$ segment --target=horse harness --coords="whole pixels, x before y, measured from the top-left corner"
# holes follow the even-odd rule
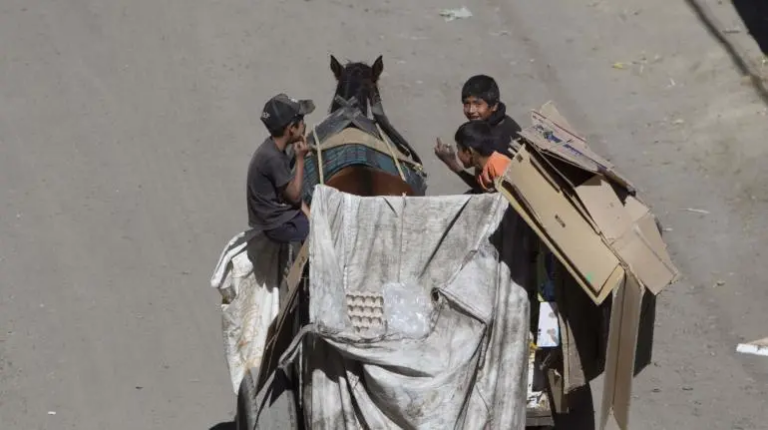
[[[333,148],[350,144],[362,145],[383,153],[388,153],[393,160],[396,166],[401,179],[405,181],[406,179],[401,163],[410,163],[415,169],[420,170],[421,166],[400,153],[396,152],[389,140],[378,124],[375,125],[383,139],[378,138],[362,130],[353,127],[349,127],[331,136],[319,144],[314,145],[315,150],[318,162],[318,170],[320,183],[324,183],[324,178],[322,156],[322,152]],[[314,126],[312,131],[315,142],[321,142],[318,138]]]

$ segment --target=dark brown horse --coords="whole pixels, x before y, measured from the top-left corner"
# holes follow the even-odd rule
[[[369,104],[374,116],[372,124],[378,124],[378,131],[385,136],[378,137],[394,150],[411,157],[420,165],[420,161],[415,153],[389,123],[381,108],[381,100],[377,82],[383,70],[383,61],[380,55],[371,66],[361,62],[350,62],[343,66],[332,54],[330,67],[337,82],[334,98],[330,110],[331,114],[345,105],[339,100],[354,103],[365,118],[369,118]],[[362,164],[351,164],[340,169],[327,178],[325,185],[335,188],[341,191],[361,196],[406,195],[424,195],[424,189],[416,189],[403,178],[403,174],[397,171],[388,171]]]

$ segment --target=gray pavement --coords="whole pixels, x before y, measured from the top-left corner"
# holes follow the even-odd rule
[[[768,335],[768,266],[765,262],[767,231],[766,107],[740,77],[723,49],[708,35],[683,1],[641,0],[516,1],[288,0],[267,2],[175,0],[44,1],[5,0],[0,9],[0,429],[206,429],[232,418],[235,404],[224,362],[217,293],[206,284],[225,241],[246,226],[244,183],[248,158],[265,134],[257,116],[265,100],[278,91],[315,99],[319,109],[309,120],[321,120],[334,90],[328,55],[369,62],[384,54],[383,99],[392,121],[426,159],[431,193],[460,192],[463,188],[430,154],[436,135],[448,141],[462,120],[459,87],[473,73],[489,73],[499,80],[504,101],[521,124],[529,124],[528,110],[552,99],[599,152],[611,158],[622,172],[634,181],[666,227],[665,237],[684,278],[660,297],[654,364],[636,379],[632,423],[638,429],[760,429],[768,427],[768,361],[734,353],[736,343]],[[466,5],[475,16],[445,23],[438,11]],[[736,21],[727,4],[712,3],[729,23]]]

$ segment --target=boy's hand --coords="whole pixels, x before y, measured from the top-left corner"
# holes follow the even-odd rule
[[[309,151],[309,148],[305,137],[302,135],[300,140],[294,144],[294,151],[297,159],[303,159]]]
[[[456,172],[463,170],[459,165],[456,157],[456,153],[452,146],[443,143],[439,137],[436,140],[436,145],[434,148],[435,155],[453,171]]]

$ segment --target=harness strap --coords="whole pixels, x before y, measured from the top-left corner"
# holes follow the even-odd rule
[[[402,169],[398,158],[395,153],[393,148],[393,144],[389,141],[387,137],[382,130],[377,121],[375,124],[380,135],[389,150],[391,156],[396,166],[400,176],[403,181],[406,181],[406,179]]]
[[[326,138],[323,142],[323,149],[326,150],[350,144],[355,144],[362,145],[380,152],[387,153],[391,152],[386,142],[375,135],[354,127],[349,127],[341,131]],[[407,158],[398,152],[394,152],[402,165],[410,165],[414,170],[421,171],[421,166],[417,163]]]
[[[320,184],[324,184],[324,174],[322,156],[322,150],[321,145],[316,132],[316,126],[313,126],[312,131],[313,136],[317,153],[317,167],[319,176],[319,180]]]

